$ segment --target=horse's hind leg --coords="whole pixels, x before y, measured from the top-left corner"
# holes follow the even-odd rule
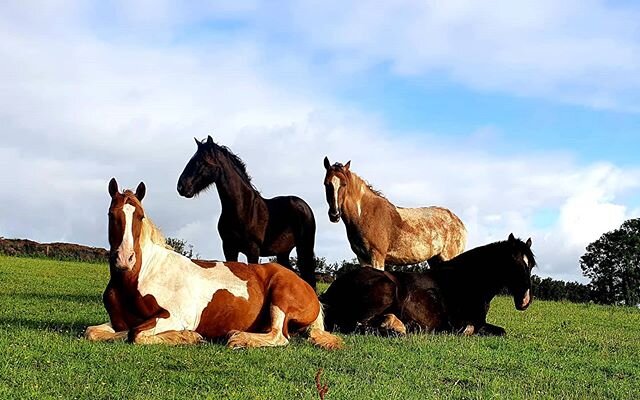
[[[111,323],[106,323],[101,325],[91,326],[87,327],[84,335],[87,340],[94,341],[115,341],[126,340],[129,331],[116,332],[112,327]]]
[[[287,318],[284,311],[277,306],[271,304],[270,308],[271,324],[271,329],[266,333],[253,333],[237,331],[231,331],[227,342],[227,346],[233,348],[247,348],[273,346],[283,346],[289,343],[283,332],[283,331],[287,322]]]
[[[316,280],[315,273],[316,265],[314,255],[315,225],[312,232],[310,228],[296,240],[296,251],[298,255],[298,263],[297,265],[300,272],[301,276],[312,288],[316,289]]]

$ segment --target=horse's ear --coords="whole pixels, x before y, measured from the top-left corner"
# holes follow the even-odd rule
[[[327,156],[325,156],[324,161],[324,165],[325,169],[329,170],[331,166],[330,163],[330,162]]]
[[[512,242],[515,241],[515,237],[514,237],[513,233],[510,233],[509,238],[508,236],[508,241]]]
[[[200,148],[200,147],[202,144],[198,139],[194,137],[194,139],[196,143],[198,148]]]
[[[207,144],[209,145],[213,145],[214,143],[214,142],[211,136],[209,135],[208,134],[207,140]]]
[[[344,166],[345,171],[346,170],[349,170],[350,166],[350,161],[351,163],[350,159]]]
[[[115,178],[111,178],[111,179],[108,186],[108,190],[111,197],[114,197],[115,194],[118,193],[118,186],[117,182]]]
[[[140,182],[136,190],[135,194],[136,198],[140,201],[142,201],[146,193],[146,187],[144,183],[145,182]]]
[[[526,242],[526,245],[530,248],[532,244],[532,239],[530,238],[528,238]]]

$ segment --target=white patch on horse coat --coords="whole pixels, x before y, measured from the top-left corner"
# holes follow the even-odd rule
[[[411,233],[401,233],[390,247],[386,257],[386,261],[391,263],[406,264],[421,262],[437,254],[441,253],[444,246],[444,238],[436,231],[431,231],[424,225],[426,220],[432,218],[433,211],[428,207],[416,208],[411,208],[395,207],[403,222]]]
[[[158,319],[156,326],[149,334],[155,334],[170,330],[195,330],[199,324],[202,313],[216,292],[220,290],[226,290],[235,296],[249,300],[248,283],[235,275],[227,266],[220,262],[210,268],[202,268],[186,257],[157,245],[150,245],[145,247],[144,257],[139,277],[138,290],[143,297],[148,294],[153,295],[159,306],[171,313],[169,318]]]
[[[529,261],[527,256],[525,255],[523,255],[523,260],[525,263],[525,265],[529,266]]]
[[[331,180],[332,185],[334,190],[334,206],[336,210],[336,211],[340,211],[338,203],[338,192],[341,184],[340,180],[337,176],[333,176]]]

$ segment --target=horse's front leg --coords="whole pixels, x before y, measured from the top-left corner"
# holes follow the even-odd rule
[[[229,240],[223,240],[222,247],[223,245],[223,251],[225,258],[226,262],[227,261],[237,262],[238,260],[239,251],[236,245],[231,243]]]
[[[164,316],[151,318],[134,328],[129,332],[129,341],[135,344],[166,344],[170,345],[193,344],[199,343],[204,341],[203,337],[195,331],[186,329],[181,329],[178,323]]]
[[[87,340],[94,341],[114,341],[125,340],[127,337],[129,328],[124,319],[123,312],[116,292],[109,283],[103,294],[103,303],[111,321],[100,325],[86,327],[87,328],[84,335]]]
[[[260,251],[260,247],[258,244],[254,243],[250,243],[248,246],[246,251],[247,263],[251,264],[255,264],[259,263]]]
[[[397,335],[406,335],[407,331],[405,324],[397,317],[393,314],[385,314],[381,323],[380,322],[380,327],[390,333],[393,333]]]
[[[289,269],[293,268],[292,267],[290,259],[290,253],[281,253],[276,256],[277,260],[277,263],[288,268]]]
[[[126,330],[118,332],[115,331],[110,323],[105,323],[100,325],[92,326],[87,327],[84,334],[85,339],[92,341],[122,341],[126,339],[128,334]]]

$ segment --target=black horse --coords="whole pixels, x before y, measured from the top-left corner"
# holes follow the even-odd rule
[[[197,151],[187,164],[178,181],[177,190],[181,196],[191,198],[215,183],[220,198],[222,209],[218,225],[225,257],[227,261],[237,261],[239,252],[245,253],[249,263],[257,263],[260,256],[277,256],[277,262],[290,268],[291,264],[289,258],[292,249],[296,247],[298,258],[297,266],[303,279],[314,288],[316,283],[315,272],[314,248],[316,225],[312,210],[305,201],[295,196],[280,196],[269,199],[264,199],[253,185],[242,160],[225,147],[217,144],[209,137],[201,142],[196,139]]]
[[[524,242],[510,234],[508,240],[490,244],[467,251],[447,261],[442,261],[424,273],[388,272],[365,267],[347,273],[338,278],[320,298],[325,307],[325,323],[328,328],[348,332],[364,328],[403,334],[409,329],[431,332],[458,332],[467,335],[477,334],[486,335],[505,335],[505,329],[485,322],[491,300],[506,286],[514,299],[516,309],[524,310],[531,304],[531,270],[536,264],[531,248],[531,238]]]

